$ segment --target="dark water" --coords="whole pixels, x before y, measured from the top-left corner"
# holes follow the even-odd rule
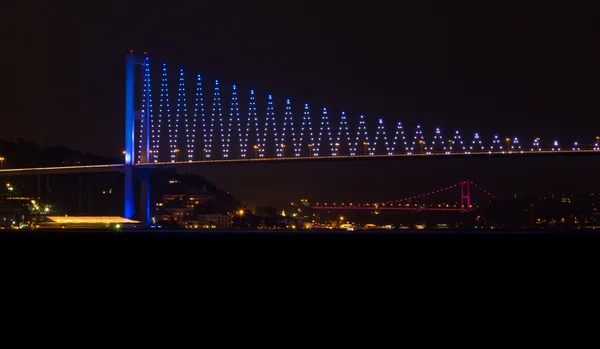
[[[0,234],[0,262],[3,269],[1,295],[3,316],[11,318],[12,327],[6,327],[3,332],[34,331],[38,335],[20,337],[22,344],[41,336],[50,343],[56,341],[113,346],[117,343],[134,347],[320,348],[343,347],[360,343],[359,334],[385,332],[429,340],[432,328],[468,327],[470,331],[491,330],[485,324],[502,316],[510,316],[513,326],[548,319],[560,312],[585,306],[586,311],[592,311],[596,305],[588,296],[595,294],[598,238],[590,233],[527,234],[518,232],[493,233],[441,232],[358,233],[354,232],[307,233],[154,231],[150,232],[60,232]],[[379,335],[369,335],[370,340],[361,345],[372,348]],[[517,316],[525,311],[529,317]]]

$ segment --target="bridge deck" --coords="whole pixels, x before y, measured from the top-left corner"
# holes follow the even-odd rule
[[[531,155],[539,156],[576,154],[579,155],[590,155],[595,154],[600,155],[600,151],[594,150],[564,150],[558,151],[544,150],[538,151],[522,150],[524,151],[500,152],[489,152],[485,151],[481,152],[458,153],[458,152],[447,154],[443,153],[421,154],[423,153],[407,154],[398,154],[356,155],[350,156],[346,155],[330,156],[278,157],[251,158],[231,159],[218,159],[187,161],[161,162],[139,164],[135,164],[134,167],[145,168],[168,168],[180,165],[240,163],[279,162],[326,161],[339,161],[381,159],[406,158],[432,158],[455,157],[509,156],[512,157]],[[4,169],[0,170],[0,176],[23,175],[52,174],[92,173],[105,172],[121,172],[125,169],[125,164],[108,164],[104,165],[62,166],[50,167],[28,168]]]

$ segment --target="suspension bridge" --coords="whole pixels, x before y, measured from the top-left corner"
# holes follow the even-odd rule
[[[317,202],[313,205],[307,205],[308,207],[318,210],[374,210],[378,211],[382,210],[393,211],[455,211],[464,212],[473,209],[471,198],[471,188],[474,187],[484,194],[491,200],[498,200],[499,198],[477,184],[470,180],[464,180],[452,185],[434,190],[398,199],[380,202],[362,203],[344,203],[338,204],[335,202],[329,205],[326,201],[322,204]],[[411,204],[410,202],[450,191],[455,188],[460,188],[460,194],[459,199],[460,205],[456,207],[448,205],[439,205],[433,207],[421,204]]]
[[[155,66],[146,52],[138,54],[131,51],[125,57],[125,138],[122,163],[118,164],[24,168],[0,168],[0,175],[50,174],[117,171],[125,173],[124,217],[129,219],[134,217],[134,188],[137,181],[141,186],[139,217],[146,222],[150,222],[149,181],[148,169],[189,164],[291,161],[321,161],[412,157],[505,156],[564,154],[600,154],[600,138],[563,142],[559,139],[541,140],[538,136],[526,142],[514,135],[506,137],[495,134],[486,137],[476,132],[466,137],[458,129],[445,133],[439,128],[432,128],[427,131],[420,124],[408,129],[401,121],[387,122],[380,118],[374,124],[368,123],[364,115],[354,117],[356,127],[351,127],[350,117],[343,111],[331,119],[327,107],[314,111],[308,104],[294,105],[291,99],[285,99],[280,106],[271,95],[266,95],[264,113],[259,113],[257,106],[258,96],[253,89],[242,95],[235,84],[228,87],[228,104],[220,99],[224,90],[218,79],[209,83],[199,74],[191,74],[181,69],[173,71],[165,62]],[[241,98],[248,103],[244,113],[240,108]]]

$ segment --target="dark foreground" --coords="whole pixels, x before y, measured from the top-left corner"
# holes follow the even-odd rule
[[[258,232],[202,233],[176,232],[44,232],[0,233],[0,252],[2,317],[10,320],[2,332],[18,339],[21,348],[41,340],[45,346],[55,343],[71,343],[80,347],[127,347],[289,348],[378,347],[391,334],[395,343],[430,342],[440,340],[444,343],[480,343],[477,336],[484,335],[487,343],[498,342],[519,334],[531,334],[538,325],[556,336],[565,331],[567,325],[576,324],[583,334],[593,323],[588,316],[598,312],[598,269],[600,265],[600,235],[592,232],[534,233],[505,233],[403,232],[398,234],[363,232],[318,234]],[[583,337],[570,337],[570,343]]]

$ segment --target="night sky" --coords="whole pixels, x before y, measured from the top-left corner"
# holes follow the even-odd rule
[[[518,135],[527,147],[533,137],[590,143],[600,134],[597,36],[599,29],[591,9],[573,4],[489,2],[446,1],[382,2],[351,5],[347,2],[258,2],[212,1],[191,5],[163,2],[158,6],[129,3],[36,4],[4,5],[2,17],[2,94],[0,106],[0,139],[24,138],[40,143],[59,144],[103,155],[119,156],[123,147],[124,55],[129,49],[148,51],[151,56],[222,81],[263,93],[338,110],[342,108],[351,115],[363,114],[372,119],[379,117],[449,130],[462,129],[466,135],[476,130],[489,137],[493,131],[503,136]],[[598,157],[569,158],[553,158],[390,161],[211,166],[194,169],[244,201],[279,204],[301,197],[364,200],[391,199],[448,185],[462,179],[473,179],[501,196],[554,191],[600,191]]]

